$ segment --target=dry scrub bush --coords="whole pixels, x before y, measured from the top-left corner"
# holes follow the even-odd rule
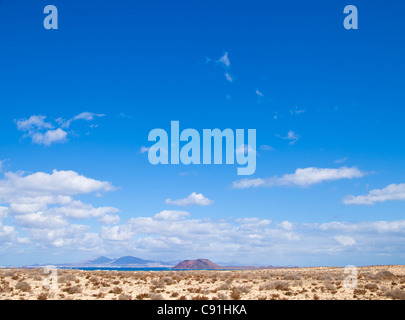
[[[118,299],[119,300],[132,300],[132,297],[129,295],[125,294],[121,294]]]
[[[288,282],[280,280],[277,280],[270,283],[270,288],[273,289],[277,290],[288,291],[289,289],[289,287]]]
[[[369,284],[365,284],[364,288],[372,292],[376,292],[378,290],[378,286],[374,283],[367,283]]]
[[[16,284],[15,289],[25,292],[29,292],[31,291],[31,287],[28,283],[24,281],[21,281]]]
[[[283,279],[286,280],[301,280],[301,276],[298,274],[286,274]]]
[[[161,294],[153,293],[149,293],[148,296],[151,300],[164,300],[163,296]]]
[[[165,281],[162,279],[158,279],[160,280],[154,280],[152,281],[152,285],[156,287],[157,288],[164,289],[166,285]]]
[[[219,290],[229,290],[231,287],[232,286],[228,283],[223,283],[216,289]]]
[[[381,280],[386,279],[392,279],[396,277],[393,273],[387,270],[382,270],[384,271],[381,271],[376,274],[376,278]]]
[[[192,300],[209,300],[209,298],[207,296],[203,295],[200,295],[192,297]]]
[[[70,287],[67,289],[67,293],[71,294],[75,294],[83,292],[82,291],[82,289],[78,286],[74,286]]]
[[[394,289],[396,290],[391,290],[387,292],[386,291],[386,296],[395,300],[405,300],[405,291],[404,291],[400,289]]]
[[[44,292],[40,293],[37,297],[37,300],[47,300],[48,298],[48,294]]]
[[[121,294],[123,291],[123,289],[119,287],[114,287],[113,289],[108,292],[110,293],[117,294]]]
[[[226,295],[222,293],[218,293],[216,297],[213,298],[213,300],[226,300],[228,299],[227,295]]]
[[[138,300],[142,300],[149,297],[149,294],[147,293],[143,293],[136,295],[136,299]]]

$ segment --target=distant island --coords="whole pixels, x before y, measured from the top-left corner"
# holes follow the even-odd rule
[[[265,269],[286,268],[288,267],[283,267],[265,266],[261,267],[251,266],[220,266],[214,263],[208,259],[198,259],[194,260],[185,260],[177,264],[176,266],[172,267],[172,269],[177,270],[246,270]]]
[[[218,265],[207,259],[199,259],[195,260],[185,260],[179,263],[171,269],[184,269],[199,270],[197,269],[204,270],[202,269],[211,270],[221,269],[225,268]]]

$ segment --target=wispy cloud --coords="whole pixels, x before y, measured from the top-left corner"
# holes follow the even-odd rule
[[[251,179],[244,179],[233,182],[233,188],[240,189],[263,187],[285,186],[290,187],[294,186],[303,187],[309,187],[315,184],[321,183],[324,181],[330,181],[344,179],[350,179],[363,177],[365,174],[355,167],[350,168],[346,167],[342,167],[337,169],[329,168],[322,168],[311,167],[302,169],[300,168],[291,174],[286,174],[280,177],[261,178]]]
[[[288,144],[292,145],[296,143],[301,137],[302,136],[300,136],[293,131],[289,131],[287,134],[287,136],[281,138],[288,140],[290,140],[290,143]]]
[[[275,149],[272,147],[272,146],[264,144],[265,145],[260,145],[260,149],[264,151],[270,151]]]
[[[361,195],[357,196],[351,195],[346,196],[343,200],[343,203],[347,205],[373,205],[377,203],[395,200],[405,200],[405,184],[392,184],[382,189],[376,189],[372,190],[366,195]]]
[[[149,151],[150,147],[147,147],[143,146],[141,147],[139,152],[142,154],[147,153]]]
[[[263,97],[263,93],[258,90],[255,91],[256,95],[257,95],[261,97]]]
[[[347,161],[348,159],[348,157],[343,157],[345,158],[338,159],[333,162],[337,164],[342,164],[342,163]]]
[[[294,108],[290,110],[290,114],[295,115],[301,114],[305,112],[305,110],[303,109],[301,109],[297,106],[294,107]]]
[[[228,52],[225,52],[225,53],[218,61],[224,65],[224,66],[228,68],[230,65],[230,61],[228,57]]]
[[[93,121],[96,117],[103,117],[106,115],[104,114],[97,114],[90,112],[83,112],[66,121],[60,118],[59,117],[56,121],[60,124],[62,128],[69,128],[72,123],[73,122],[79,120],[89,121]]]
[[[195,205],[200,206],[205,206],[212,205],[213,201],[205,197],[203,194],[199,193],[193,192],[186,198],[176,200],[166,199],[164,203],[174,205],[186,207]]]
[[[229,73],[225,73],[225,75],[226,79],[230,82],[233,82],[233,78],[232,77]]]

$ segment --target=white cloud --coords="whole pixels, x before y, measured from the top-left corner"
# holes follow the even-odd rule
[[[116,224],[120,222],[120,217],[118,215],[114,214],[106,214],[102,216],[99,219],[100,222],[106,225],[112,225]]]
[[[329,168],[322,168],[310,167],[303,169],[299,168],[292,174],[286,174],[280,177],[261,178],[251,179],[244,179],[233,182],[233,188],[242,189],[256,187],[292,186],[306,187],[326,181],[330,181],[342,179],[350,179],[363,177],[365,174],[355,167],[350,168],[346,167],[342,167],[337,169]]]
[[[384,202],[392,200],[405,200],[405,184],[392,184],[382,189],[376,189],[372,190],[366,195],[355,196],[351,195],[347,196],[343,199],[343,203],[347,205],[353,205],[351,204],[360,205],[373,205],[379,202]]]
[[[294,228],[293,224],[291,222],[287,221],[284,221],[280,223],[279,226],[283,229],[289,231],[293,230]]]
[[[349,159],[347,158],[349,157],[343,157],[345,158],[338,159],[333,162],[337,164],[341,164]]]
[[[92,121],[97,117],[103,117],[106,115],[104,114],[98,114],[90,112],[83,112],[66,121],[62,120],[64,119],[59,118],[58,121],[64,129],[65,128],[69,128],[72,123],[73,122],[79,120]]]
[[[58,143],[65,142],[66,140],[67,133],[59,128],[54,130],[54,126],[49,122],[45,122],[46,116],[40,115],[34,115],[27,119],[20,119],[16,121],[17,129],[21,131],[27,132],[23,137],[30,137],[33,143],[40,144],[48,146],[54,143]]]
[[[387,222],[334,222],[321,224],[313,223],[309,224],[286,221],[273,225],[270,220],[255,217],[221,220],[214,221],[210,219],[194,219],[185,214],[171,216],[170,213],[159,213],[152,217],[144,217],[132,218],[128,223],[118,226],[102,228],[102,236],[105,241],[112,241],[116,245],[120,244],[126,248],[142,252],[159,251],[159,258],[167,258],[190,256],[206,256],[217,261],[225,261],[231,259],[236,259],[242,262],[260,261],[262,265],[266,263],[286,264],[285,260],[298,262],[309,257],[313,261],[317,260],[325,264],[325,257],[329,258],[339,256],[344,261],[348,259],[347,253],[356,253],[350,258],[357,257],[359,252],[362,259],[367,254],[372,256],[384,249],[385,255],[395,257],[405,252],[400,240],[405,236],[405,221]],[[171,217],[170,219],[162,219],[161,215]]]
[[[205,198],[203,194],[199,193],[193,192],[187,198],[175,200],[167,199],[165,201],[166,204],[168,204],[186,207],[194,205],[202,206],[206,206],[210,205],[214,202],[206,197]]]
[[[23,138],[31,137],[32,142],[36,144],[42,145],[49,146],[54,143],[63,143],[67,141],[68,132],[62,129],[69,128],[72,122],[79,120],[91,121],[98,117],[102,117],[106,115],[102,114],[97,114],[89,112],[83,112],[66,121],[61,118],[56,119],[56,123],[58,123],[60,127],[55,129],[55,127],[51,122],[45,122],[46,116],[42,115],[32,115],[29,119],[23,118],[24,119],[15,120],[18,130],[25,132]],[[91,127],[97,127],[97,125],[92,124]]]
[[[40,230],[51,235],[60,230],[70,230],[72,227],[71,220],[97,218],[101,223],[112,224],[119,222],[119,217],[114,214],[120,211],[113,207],[96,207],[71,198],[75,195],[115,190],[109,182],[91,179],[72,171],[62,171],[54,170],[51,174],[40,172],[28,175],[6,172],[0,183],[0,205],[0,225],[3,218],[12,216],[15,225],[29,232],[31,238],[41,241]],[[73,243],[69,240],[60,238],[46,241],[49,245],[58,246],[62,243]],[[75,226],[72,230],[79,230]],[[82,230],[87,226],[78,228]]]
[[[263,93],[258,90],[256,90],[255,93],[259,96],[263,97]]]
[[[47,146],[51,145],[53,143],[62,143],[67,141],[67,132],[59,128],[55,130],[49,130],[44,133],[38,132],[33,133],[31,136],[33,143],[40,144]]]
[[[301,114],[305,112],[305,110],[303,109],[299,109],[298,105],[297,107],[296,105],[294,108],[290,110],[290,114],[295,115]]]
[[[240,145],[237,149],[236,147],[235,153],[238,154],[248,154],[248,153],[252,154],[256,153],[256,149],[255,151],[250,145],[243,144],[245,145]]]
[[[12,192],[26,193],[35,194],[40,194],[46,192],[50,194],[71,195],[83,193],[89,193],[97,191],[111,191],[115,189],[109,182],[96,180],[88,178],[73,171],[63,171],[53,170],[51,174],[40,172],[24,176],[21,174],[10,172],[5,173],[5,178],[0,181],[0,200],[3,194],[9,194]]]
[[[150,148],[148,147],[142,146],[140,150],[140,153],[143,154],[148,152]]]
[[[154,215],[154,218],[160,220],[179,220],[184,218],[190,215],[189,213],[185,211],[169,210],[164,210]]]
[[[50,229],[55,229],[68,226],[68,222],[60,215],[55,215],[49,214],[42,212],[33,212],[35,213],[30,213],[22,215],[15,215],[15,221],[16,225],[27,228]]]
[[[225,72],[225,76],[227,80],[227,81],[232,82],[233,82],[233,79],[231,75],[227,72],[226,74]]]
[[[229,67],[230,65],[230,61],[228,57],[228,52],[225,52],[225,53],[219,60],[220,63],[224,64],[224,66]]]
[[[300,136],[293,131],[290,131],[288,132],[286,137],[281,137],[284,139],[291,140],[289,144],[292,145],[296,143],[300,138]]]
[[[352,237],[348,236],[335,236],[335,238],[341,245],[346,246],[352,246],[356,244],[356,242]]]
[[[260,149],[264,151],[269,151],[274,149],[272,146],[268,145],[260,145]]]
[[[54,128],[52,124],[48,122],[45,122],[46,116],[40,115],[33,115],[28,119],[20,119],[16,121],[17,127],[18,130],[25,131],[31,131],[37,129],[52,129]]]

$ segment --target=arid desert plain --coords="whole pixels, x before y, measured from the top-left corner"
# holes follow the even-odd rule
[[[94,299],[109,300],[291,300],[364,300],[405,299],[405,266],[400,264],[395,266],[373,266],[357,268],[357,288],[352,288],[346,284],[354,284],[346,278],[351,275],[346,273],[344,268],[323,267],[225,271],[91,271],[60,269],[54,274],[53,281],[45,274],[43,269],[0,269],[0,299],[25,300],[90,300]]]

